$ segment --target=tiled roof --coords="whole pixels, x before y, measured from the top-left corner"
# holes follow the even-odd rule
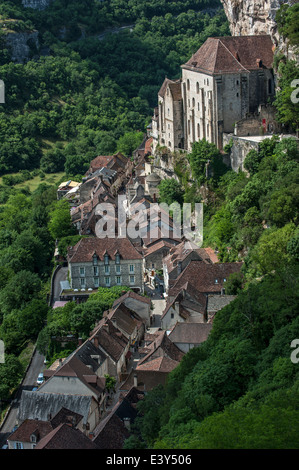
[[[127,391],[131,389],[134,384],[134,375],[137,375],[137,382],[138,384],[136,388],[141,391],[149,391],[159,385],[165,385],[167,377],[169,373],[167,372],[147,370],[140,370],[134,369],[136,370],[132,370],[127,378],[120,386],[120,391]]]
[[[171,307],[173,307],[176,302],[179,302],[179,312],[184,318],[190,316],[189,310],[196,311],[202,315],[204,315],[206,311],[207,303],[207,297],[196,289],[193,286],[190,282],[186,282],[180,290],[174,291],[175,295],[171,298],[171,289],[170,291],[165,308],[162,314],[161,319],[163,319]]]
[[[90,395],[74,395],[36,391],[27,391],[24,390],[21,396],[21,400],[18,413],[18,420],[23,421],[26,419],[37,419],[41,421],[49,421],[49,416],[53,417],[63,407],[82,415],[84,424],[88,421],[90,410],[92,402],[96,400]]]
[[[204,262],[209,262],[210,260],[209,256],[205,249],[199,247],[192,242],[188,241],[183,241],[176,246],[172,247],[168,254],[163,261],[167,267],[168,273],[172,272],[178,265],[179,262],[183,262],[191,253],[198,256],[198,258]]]
[[[91,334],[90,339],[92,341],[98,341],[99,345],[113,360],[117,362],[121,357],[125,349],[128,344],[128,340],[113,324],[108,318],[103,318],[95,328]]]
[[[78,357],[82,363],[89,367],[90,365],[92,371],[95,373],[107,358],[102,351],[93,344],[88,338],[83,344],[76,349],[72,355]],[[100,356],[96,358],[95,356]]]
[[[153,141],[153,137],[151,137],[147,139],[145,145],[145,155],[147,155],[151,153],[151,148]]]
[[[209,247],[205,247],[204,249],[208,255],[210,259],[213,263],[215,263],[219,262],[219,260],[217,254],[213,248]]]
[[[216,312],[220,310],[233,301],[236,297],[235,295],[210,295],[208,296],[207,309],[208,313],[211,313]]]
[[[97,377],[97,375],[93,373],[91,369],[86,366],[78,357],[74,356],[69,356],[56,371],[52,374],[50,379],[43,384],[39,389],[41,393],[45,387],[46,392],[47,386],[52,377],[76,377],[90,389],[94,393],[97,395],[103,393],[105,386],[105,379]]]
[[[73,247],[68,251],[68,259],[70,263],[87,262],[91,262],[95,253],[102,262],[105,254],[107,252],[111,260],[115,260],[116,253],[120,254],[121,259],[129,260],[142,259],[142,255],[135,248],[128,238],[107,238],[101,239],[97,237],[89,237],[87,238],[83,238]]]
[[[174,327],[169,335],[170,340],[175,343],[181,343],[200,344],[206,340],[212,328],[212,324],[202,323],[192,323],[178,322]]]
[[[79,422],[83,419],[83,416],[79,414],[64,407],[62,407],[50,421],[51,424],[54,430],[57,426],[58,426],[63,423],[70,424],[76,426],[77,426]]]
[[[168,86],[170,90],[174,101],[178,101],[182,99],[181,88],[181,84],[180,80],[171,80],[167,78],[166,77],[158,93],[160,97],[164,97]]]
[[[118,328],[126,333],[131,336],[134,331],[136,327],[138,330],[142,323],[140,317],[135,313],[133,316],[132,312],[122,303],[113,308],[110,310],[105,318],[109,318],[112,322],[115,321]]]
[[[200,261],[191,261],[188,265],[176,280],[174,284],[170,289],[168,294],[172,297],[177,295],[177,294],[182,288],[185,283],[188,282],[201,293],[220,293],[222,288],[224,287],[224,279],[227,280],[231,273],[240,272],[243,262],[229,263],[223,263],[207,264]]]
[[[113,305],[113,309],[114,308],[118,305],[124,301],[129,298],[131,298],[137,301],[151,305],[151,301],[150,298],[143,296],[138,294],[133,291],[129,290],[123,295],[114,301]]]
[[[26,419],[18,428],[14,433],[9,436],[9,440],[11,441],[30,442],[30,436],[35,433],[37,440],[41,439],[54,429],[50,422],[46,421],[41,421],[34,419]]]
[[[154,371],[165,372],[169,373],[170,372],[179,365],[179,362],[174,360],[167,357],[161,356],[143,364],[138,364],[136,370],[145,370]]]
[[[93,433],[94,435],[93,441],[99,449],[122,449],[125,439],[129,438],[130,432],[126,427],[121,419],[114,413],[110,413],[107,417],[103,419],[95,429]]]
[[[138,367],[145,363],[162,356],[170,359],[176,362],[180,362],[185,354],[167,337],[166,331],[161,331],[154,341],[149,345],[150,352],[138,362]]]
[[[200,48],[189,60],[186,64],[182,65],[182,68],[194,69],[194,70],[209,74],[238,73],[242,73],[259,69],[261,66],[265,68],[272,68],[273,58],[273,44],[269,35],[261,36],[244,36],[222,37],[209,37]]]
[[[40,441],[36,446],[35,449],[98,449],[95,443],[80,431],[66,424],[61,424]]]
[[[173,244],[165,240],[161,240],[161,241],[156,244],[155,244],[150,247],[145,249],[144,256],[146,257],[154,253],[159,250],[164,248],[169,249],[173,248]]]

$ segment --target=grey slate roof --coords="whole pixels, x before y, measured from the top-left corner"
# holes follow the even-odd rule
[[[207,309],[208,313],[212,313],[222,309],[236,298],[236,296],[232,295],[209,295],[208,298],[207,305]]]
[[[26,419],[36,419],[48,422],[50,414],[53,418],[61,408],[68,408],[67,409],[83,416],[83,423],[86,424],[89,415],[89,411],[91,406],[92,396],[72,395],[38,392],[40,391],[23,391],[22,393],[18,416],[18,420],[23,421]]]
[[[89,340],[86,340],[83,344],[72,353],[69,357],[70,358],[73,356],[81,360],[81,362],[87,366],[91,366],[93,372],[96,372],[103,363],[107,358],[107,356]],[[99,359],[92,357],[90,356],[99,356]]]

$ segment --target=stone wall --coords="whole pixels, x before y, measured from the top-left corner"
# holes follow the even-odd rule
[[[104,263],[102,262],[95,266],[91,263],[70,263],[69,268],[71,280],[71,285],[72,289],[92,288],[93,289],[97,287],[107,287],[105,280],[106,277],[110,277],[110,286],[121,285],[133,288],[140,288],[141,292],[143,292],[143,260],[122,260],[120,266],[120,273],[118,273],[116,269],[117,265],[114,263],[109,263],[109,272],[105,273]],[[130,276],[135,275],[135,280],[134,284],[130,282]],[[120,284],[117,284],[116,276],[120,276],[121,280]],[[99,285],[95,286],[94,279],[99,278]],[[85,268],[85,272],[83,276],[80,273],[80,268]],[[130,264],[134,265],[134,272],[130,272]],[[81,285],[81,279],[85,279],[85,286]],[[94,268],[98,268],[98,274],[94,274]]]
[[[249,115],[245,118],[237,122],[235,126],[234,135],[241,136],[247,136],[260,135],[264,122],[266,132],[278,134],[281,133],[281,126],[276,120],[276,109],[271,105],[268,105],[259,107],[259,112],[254,114]]]
[[[231,168],[235,171],[238,172],[239,169],[244,171],[244,166],[243,168],[244,161],[249,151],[253,149],[258,150],[259,143],[255,140],[249,140],[250,138],[239,137],[232,134],[223,134],[223,141],[224,145],[229,144],[233,139],[233,144],[230,153],[229,159]]]

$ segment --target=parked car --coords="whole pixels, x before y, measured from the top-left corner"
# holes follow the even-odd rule
[[[37,384],[40,385],[44,382],[44,378],[43,373],[40,373],[38,376],[37,380]]]

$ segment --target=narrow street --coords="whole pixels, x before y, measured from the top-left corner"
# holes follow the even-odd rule
[[[153,333],[159,329],[161,324],[161,316],[165,307],[166,303],[165,299],[161,298],[161,294],[158,288],[155,289],[147,284],[145,286],[145,293],[150,297],[154,307],[153,313],[154,320],[150,328],[147,329],[146,333]],[[127,372],[129,373],[137,367],[140,357],[138,351],[133,352],[127,367]],[[117,389],[116,387],[116,392],[113,397],[112,403],[107,407],[106,413],[109,413],[113,407],[117,404],[120,394],[118,389],[119,383]]]
[[[1,428],[0,429],[0,450],[5,443],[8,437],[11,432],[16,424],[17,417],[21,396],[23,390],[31,391],[36,385],[36,381],[39,373],[44,369],[44,357],[37,350],[33,355],[31,363],[28,369],[24,379],[19,389],[15,398],[11,404],[11,407]]]

